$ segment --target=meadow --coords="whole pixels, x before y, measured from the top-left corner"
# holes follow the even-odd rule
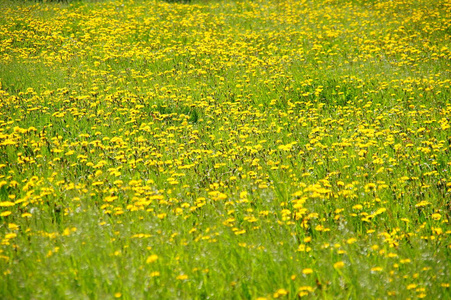
[[[0,299],[314,299],[451,299],[451,2],[447,0],[273,0],[165,1],[161,0],[71,1],[60,2],[4,0],[0,2],[0,223]]]

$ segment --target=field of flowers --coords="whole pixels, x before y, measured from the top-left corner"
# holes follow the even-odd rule
[[[0,254],[0,299],[251,299],[344,298],[451,299],[451,2],[447,0],[320,0],[193,1],[185,3],[144,0],[41,2],[6,0],[0,2]]]

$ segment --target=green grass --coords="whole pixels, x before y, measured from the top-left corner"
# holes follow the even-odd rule
[[[0,129],[0,299],[274,299],[409,298],[450,299],[451,137],[450,44],[451,13],[448,1],[197,1],[35,1],[23,2],[8,0],[0,4]]]

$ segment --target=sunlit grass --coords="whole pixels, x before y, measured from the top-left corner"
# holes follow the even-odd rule
[[[451,5],[446,1],[186,1],[106,1],[22,2],[10,0],[0,3],[0,82],[0,299],[211,298],[215,299],[377,298],[450,298],[451,129],[450,74]]]

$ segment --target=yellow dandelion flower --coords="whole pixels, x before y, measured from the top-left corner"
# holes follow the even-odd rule
[[[432,219],[437,221],[441,219],[441,215],[439,213],[435,213],[431,215]]]
[[[5,235],[5,239],[12,239],[18,236],[17,235],[16,233],[10,233]]]
[[[155,254],[150,255],[146,260],[146,263],[149,264],[154,262],[158,260],[158,256]]]
[[[422,201],[418,203],[415,205],[415,207],[420,208],[420,207],[424,207],[431,204],[430,202],[426,201]]]
[[[352,244],[356,242],[358,240],[355,238],[351,238],[347,240],[347,244]]]
[[[302,270],[302,273],[306,275],[311,274],[313,273],[313,269],[309,268],[306,268]]]
[[[343,261],[339,261],[339,262],[334,263],[334,265],[333,265],[335,269],[340,269],[344,268],[345,265]]]
[[[188,275],[184,274],[180,274],[182,275],[179,275],[175,278],[178,280],[187,280],[188,279]]]

